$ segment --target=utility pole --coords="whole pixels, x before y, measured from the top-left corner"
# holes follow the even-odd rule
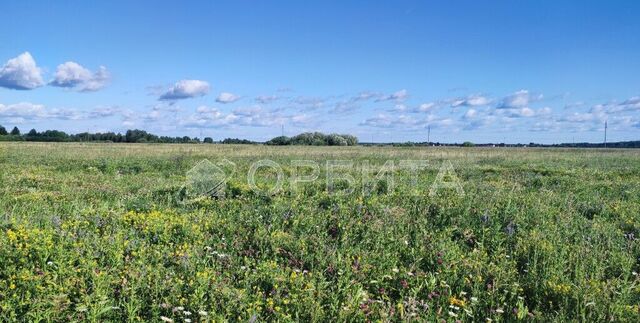
[[[607,121],[605,121],[604,136],[604,148],[608,147],[607,146],[607,130],[608,126]]]
[[[430,125],[428,125],[428,138],[427,143],[430,147]]]

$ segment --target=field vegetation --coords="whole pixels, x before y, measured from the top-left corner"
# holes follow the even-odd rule
[[[628,150],[501,148],[260,146],[256,145],[52,143],[0,142],[0,321],[153,321],[198,322],[231,320],[252,321],[489,321],[640,321],[640,151]],[[369,164],[377,171],[386,161],[427,160],[414,183],[408,170],[398,170],[392,183],[387,177],[369,184],[355,167],[356,188],[351,195],[326,191],[327,160],[351,160],[356,167]],[[287,179],[296,171],[293,160],[312,160],[320,165],[319,179],[291,189],[288,179],[281,191],[271,195],[255,193],[245,177],[253,162],[266,158],[280,165]],[[192,196],[185,186],[188,171],[204,159],[214,162],[226,159],[236,165],[235,174],[226,182],[225,197]],[[445,188],[428,195],[441,167],[450,163],[465,192]],[[270,168],[261,168],[257,174],[259,188],[272,187],[277,177]],[[337,187],[346,188],[348,183],[342,180]]]

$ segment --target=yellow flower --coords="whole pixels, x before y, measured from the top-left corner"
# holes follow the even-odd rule
[[[461,307],[465,307],[466,303],[466,301],[461,299],[458,299],[454,296],[453,296],[449,298],[450,305],[458,306]]]
[[[9,229],[7,232],[7,234],[9,241],[13,242],[17,241],[17,235],[13,230]]]

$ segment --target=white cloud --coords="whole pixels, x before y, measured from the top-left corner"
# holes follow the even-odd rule
[[[470,109],[464,114],[464,118],[467,119],[472,119],[476,117],[478,113],[477,112],[475,109]]]
[[[110,74],[105,66],[100,66],[97,71],[93,73],[89,70],[75,62],[70,61],[59,65],[54,76],[54,80],[50,81],[50,85],[58,87],[72,88],[78,91],[85,92],[97,91],[105,87],[110,79]]]
[[[230,113],[226,113],[212,107],[201,106],[196,109],[196,113],[180,121],[180,125],[189,128],[208,128],[237,126],[260,127],[271,127],[286,124],[292,124],[299,125],[306,124],[312,121],[309,117],[303,114],[286,115],[276,112],[266,111],[260,107],[244,108],[239,108]]]
[[[435,103],[424,103],[416,107],[410,107],[402,103],[398,103],[392,108],[387,110],[388,112],[399,113],[423,113],[432,112],[438,105]]]
[[[409,95],[407,89],[403,89],[388,95],[382,96],[375,100],[376,102],[389,101],[396,101],[400,102],[405,101],[408,97]]]
[[[437,106],[435,103],[431,102],[429,103],[424,103],[419,106],[417,110],[419,112],[429,112],[433,110]]]
[[[513,108],[507,109],[497,110],[497,114],[500,115],[505,116],[509,118],[533,117],[537,113],[532,109],[528,107],[523,107],[521,108]]]
[[[46,110],[44,105],[39,104],[35,104],[27,102],[21,102],[21,103],[6,105],[0,104],[0,117],[18,117],[28,119],[34,119],[46,117]]]
[[[293,103],[298,106],[299,110],[313,110],[318,109],[324,107],[325,103],[327,102],[327,98],[315,97],[303,97],[301,96],[294,99],[293,99],[292,103]]]
[[[7,105],[0,104],[0,118],[5,119],[36,120],[48,119],[79,120],[85,118],[84,114],[76,110],[68,109],[47,109],[44,105],[25,102]]]
[[[232,103],[240,99],[240,96],[227,92],[221,92],[216,99],[216,102],[223,103],[223,104]]]
[[[41,69],[37,67],[36,63],[29,52],[25,52],[17,57],[9,60],[0,70],[0,87],[19,90],[29,90],[37,88],[45,84],[44,83],[41,73]]]
[[[534,95],[530,94],[528,90],[520,90],[510,95],[506,96],[498,106],[499,109],[519,109],[528,107],[531,102],[537,101],[542,99],[542,95]]]
[[[404,104],[396,104],[393,108],[389,109],[389,112],[393,112],[400,113],[406,112],[410,109]]]
[[[426,125],[430,121],[437,121],[433,120],[429,117],[426,119],[419,119],[403,114],[397,115],[379,114],[375,116],[367,119],[360,123],[360,125],[382,128],[390,128],[401,127],[405,128],[410,127],[420,127]]]
[[[261,104],[269,104],[278,100],[281,98],[275,95],[260,95],[262,96],[257,96],[255,99],[255,101]]]
[[[355,102],[357,101],[347,100],[349,101],[345,101],[337,102],[334,107],[330,112],[332,113],[341,114],[345,114],[352,113],[359,109],[361,107]]]
[[[210,85],[206,81],[196,80],[182,80],[177,82],[159,97],[160,100],[165,100],[169,101],[190,98],[198,97],[203,96],[209,93],[210,89]]]
[[[89,114],[89,118],[109,117],[113,116],[121,112],[120,108],[116,106],[101,106],[94,108]]]
[[[377,96],[379,96],[380,95],[372,92],[362,92],[354,96],[349,99],[350,102],[354,102],[365,101],[373,98]]]
[[[263,111],[262,107],[258,106],[254,106],[252,107],[238,108],[233,110],[233,113],[240,116],[250,116],[257,115],[263,112]]]
[[[470,96],[453,100],[451,104],[452,107],[457,107],[464,106],[468,107],[485,106],[491,103],[490,99],[484,96],[480,95],[470,95]]]

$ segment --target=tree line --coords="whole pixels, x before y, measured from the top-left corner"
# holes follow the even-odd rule
[[[9,131],[0,125],[0,141],[26,141],[49,142],[102,142],[125,143],[207,143],[211,144],[215,143],[228,144],[257,144],[260,143],[246,139],[232,138],[227,138],[220,141],[215,141],[210,137],[205,137],[202,141],[199,137],[179,136],[175,137],[154,135],[143,130],[127,130],[124,134],[111,132],[99,133],[94,133],[84,132],[76,134],[68,134],[63,131],[55,130],[48,130],[40,132],[34,129],[24,134],[16,127]],[[316,145],[339,146],[348,146],[357,145],[358,140],[355,136],[332,134],[326,135],[322,133],[316,132],[314,133],[304,133],[290,138],[285,136],[277,137],[270,140],[264,143],[270,145]]]
[[[159,136],[149,133],[143,130],[127,130],[124,134],[111,132],[99,133],[94,133],[84,132],[76,134],[68,134],[63,131],[55,130],[48,130],[39,132],[32,128],[29,132],[23,134],[16,126],[9,132],[2,126],[0,126],[0,141],[27,141],[50,142],[103,142],[126,143],[193,143],[208,142],[213,143],[213,139],[208,137],[201,141],[198,137],[193,138],[186,136],[179,137]]]
[[[319,132],[306,132],[292,137],[282,136],[276,137],[266,142],[267,145],[303,145],[326,146],[354,146],[358,144],[358,140],[355,136],[343,134],[331,134],[327,135]]]

